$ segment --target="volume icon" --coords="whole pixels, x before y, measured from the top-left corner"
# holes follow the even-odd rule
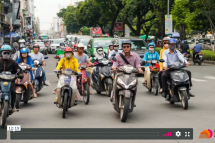
[[[162,135],[164,136],[171,136],[171,132],[168,133],[164,134]]]

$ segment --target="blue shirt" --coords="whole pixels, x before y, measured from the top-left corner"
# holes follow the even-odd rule
[[[144,56],[143,61],[157,60],[158,62],[159,58],[159,54],[155,51],[154,53],[149,53],[151,52],[147,51]],[[146,67],[152,65],[150,63],[146,63],[145,66]]]
[[[112,58],[112,56],[115,52],[116,56],[120,53],[122,53],[122,50],[118,50],[118,52],[117,52],[114,50],[113,50],[109,52],[108,58]]]
[[[31,57],[27,57],[26,64],[31,65],[29,66],[34,67],[33,65],[33,61]],[[30,72],[32,82],[34,80],[33,71],[32,70]],[[18,58],[16,62],[19,64],[20,62],[21,64],[21,58]]]
[[[201,53],[202,45],[198,44],[196,45],[195,45],[193,49],[196,50],[194,51],[199,53],[200,51]]]
[[[187,61],[181,53],[177,50],[176,50],[171,54],[169,49],[167,50],[165,50],[163,54],[163,58],[165,62],[163,63],[163,67],[167,67],[167,66],[171,65],[176,62],[180,62],[179,61],[187,63]]]

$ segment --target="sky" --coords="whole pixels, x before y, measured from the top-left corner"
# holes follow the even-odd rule
[[[35,16],[38,17],[39,17],[40,21],[40,30],[49,30],[50,28],[50,27],[53,17],[57,17],[56,13],[60,12],[59,11],[59,7],[58,9],[59,4],[63,6],[64,7],[68,5],[69,5],[71,0],[34,0],[34,5],[36,6],[35,11]]]

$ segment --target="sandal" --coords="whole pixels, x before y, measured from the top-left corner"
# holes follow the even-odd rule
[[[55,97],[54,104],[58,104],[58,99],[56,98]]]

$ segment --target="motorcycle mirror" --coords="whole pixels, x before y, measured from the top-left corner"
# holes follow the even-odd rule
[[[162,59],[158,60],[161,62],[165,62],[166,61]]]
[[[48,57],[44,57],[44,59],[48,59]]]

